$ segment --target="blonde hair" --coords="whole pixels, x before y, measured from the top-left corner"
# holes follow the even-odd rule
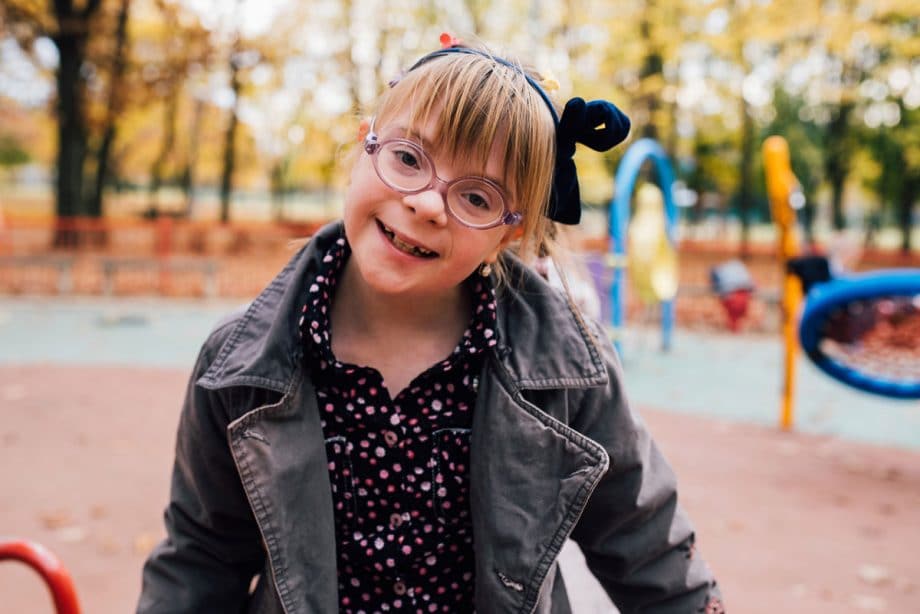
[[[554,122],[546,103],[525,78],[522,66],[509,67],[493,59],[482,49],[485,54],[448,54],[430,59],[403,76],[379,101],[375,123],[384,124],[391,118],[407,111],[412,127],[434,122],[434,147],[464,164],[484,167],[495,146],[504,153],[503,174],[511,194],[511,208],[522,214],[517,250],[526,262],[542,252],[552,251],[548,244],[551,240],[553,222],[546,218],[554,173],[556,149],[556,131]],[[542,78],[533,71],[527,71],[538,82]]]

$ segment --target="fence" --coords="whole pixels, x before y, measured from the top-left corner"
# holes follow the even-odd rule
[[[216,225],[212,222],[198,222],[163,217],[153,220],[86,219],[76,218],[56,221],[19,219],[8,219],[0,231],[0,294],[40,294],[123,295],[156,294],[166,296],[245,297],[257,294],[291,255],[294,242],[314,233],[318,224],[238,224]]]
[[[0,295],[34,294],[43,295],[92,295],[196,297],[252,298],[258,294],[292,255],[298,241],[313,234],[320,224],[219,224],[162,217],[158,219],[71,219],[59,221],[8,218],[0,231]],[[726,319],[716,296],[710,291],[709,272],[716,265],[739,255],[736,243],[711,241],[683,241],[680,246],[680,290],[676,304],[676,322],[684,326],[723,328]],[[773,244],[753,244],[745,260],[758,289],[745,322],[745,330],[775,331],[779,320],[778,307],[772,297],[777,294],[782,275]],[[917,256],[885,251],[865,252],[860,268],[866,269],[919,265]],[[628,292],[627,322],[655,320],[654,310],[639,303],[634,292]],[[603,253],[607,248],[606,238],[586,238],[579,247],[586,252]],[[600,277],[599,292],[606,293],[609,279]]]

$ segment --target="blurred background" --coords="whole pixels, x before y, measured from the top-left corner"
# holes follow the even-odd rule
[[[561,84],[554,97],[609,98],[629,115],[634,125],[628,141],[608,154],[577,155],[585,221],[569,235],[574,273],[596,295],[597,315],[610,322],[614,271],[628,269],[624,325],[613,333],[623,353],[628,392],[678,471],[683,502],[699,525],[701,550],[718,572],[731,612],[915,612],[920,598],[920,515],[920,412],[916,402],[881,398],[847,388],[800,359],[793,422],[778,430],[783,393],[783,336],[787,257],[767,188],[762,145],[771,134],[785,137],[796,182],[792,233],[799,253],[827,255],[835,273],[920,268],[920,6],[912,0],[501,0],[0,0],[0,533],[38,540],[64,558],[89,613],[130,611],[138,593],[142,560],[161,535],[174,433],[187,375],[201,341],[221,315],[256,296],[293,254],[292,242],[338,216],[359,124],[389,80],[437,45],[442,31],[518,57]],[[629,148],[645,137],[655,140],[673,169],[674,244],[662,253],[663,216],[629,201],[632,262],[609,257],[617,241],[610,238],[617,173]],[[0,611],[53,611],[44,589],[31,573],[0,567]],[[612,611],[568,547],[564,553],[577,614]],[[663,267],[673,282],[675,333],[668,352],[660,351],[661,295],[649,279]],[[898,351],[916,380],[920,376],[919,301],[912,299],[912,329],[900,328]],[[745,294],[740,309],[714,275],[717,268]],[[647,163],[639,170],[643,180],[661,180]],[[635,263],[643,243],[651,259]]]
[[[253,0],[68,0],[57,2],[5,0],[0,8],[0,188],[6,224],[14,228],[54,217],[119,221],[168,216],[185,221],[298,224],[327,220],[337,214],[346,172],[338,162],[357,130],[358,120],[388,81],[419,56],[437,47],[441,31],[513,52],[561,84],[557,99],[603,97],[617,102],[633,119],[632,137],[658,138],[676,167],[685,238],[730,238],[744,248],[770,230],[759,145],[765,136],[781,132],[791,144],[793,167],[805,195],[802,229],[811,240],[848,227],[867,245],[911,251],[920,171],[920,23],[916,3],[906,0],[796,2],[791,0],[506,1],[315,0],[260,2]],[[579,164],[586,206],[602,211],[613,193],[612,178],[623,148],[604,156],[583,156]],[[59,225],[54,245],[101,241],[106,237],[73,229],[107,227]],[[590,233],[603,234],[602,224],[585,228]]]

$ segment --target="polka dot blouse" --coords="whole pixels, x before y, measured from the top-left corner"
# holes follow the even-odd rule
[[[309,283],[300,326],[306,347],[305,356],[311,369],[324,433],[335,518],[340,612],[473,612],[474,557],[469,500],[469,445],[473,411],[484,350],[495,345],[495,293],[486,279],[474,274],[468,281],[474,311],[469,326],[451,355],[427,369],[393,398],[375,368],[338,362],[331,350],[329,313],[337,279],[351,251],[344,239],[340,239],[324,257],[322,267]]]

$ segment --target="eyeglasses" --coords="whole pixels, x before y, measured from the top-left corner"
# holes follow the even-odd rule
[[[389,139],[379,142],[376,134],[370,131],[365,140],[364,149],[372,157],[373,165],[381,181],[389,187],[404,194],[415,194],[434,189],[445,199],[447,213],[460,223],[474,229],[488,229],[503,225],[517,225],[523,217],[519,212],[512,212],[508,209],[502,188],[495,182],[485,177],[467,176],[445,181],[438,176],[432,159],[419,145],[411,141],[399,138]]]

